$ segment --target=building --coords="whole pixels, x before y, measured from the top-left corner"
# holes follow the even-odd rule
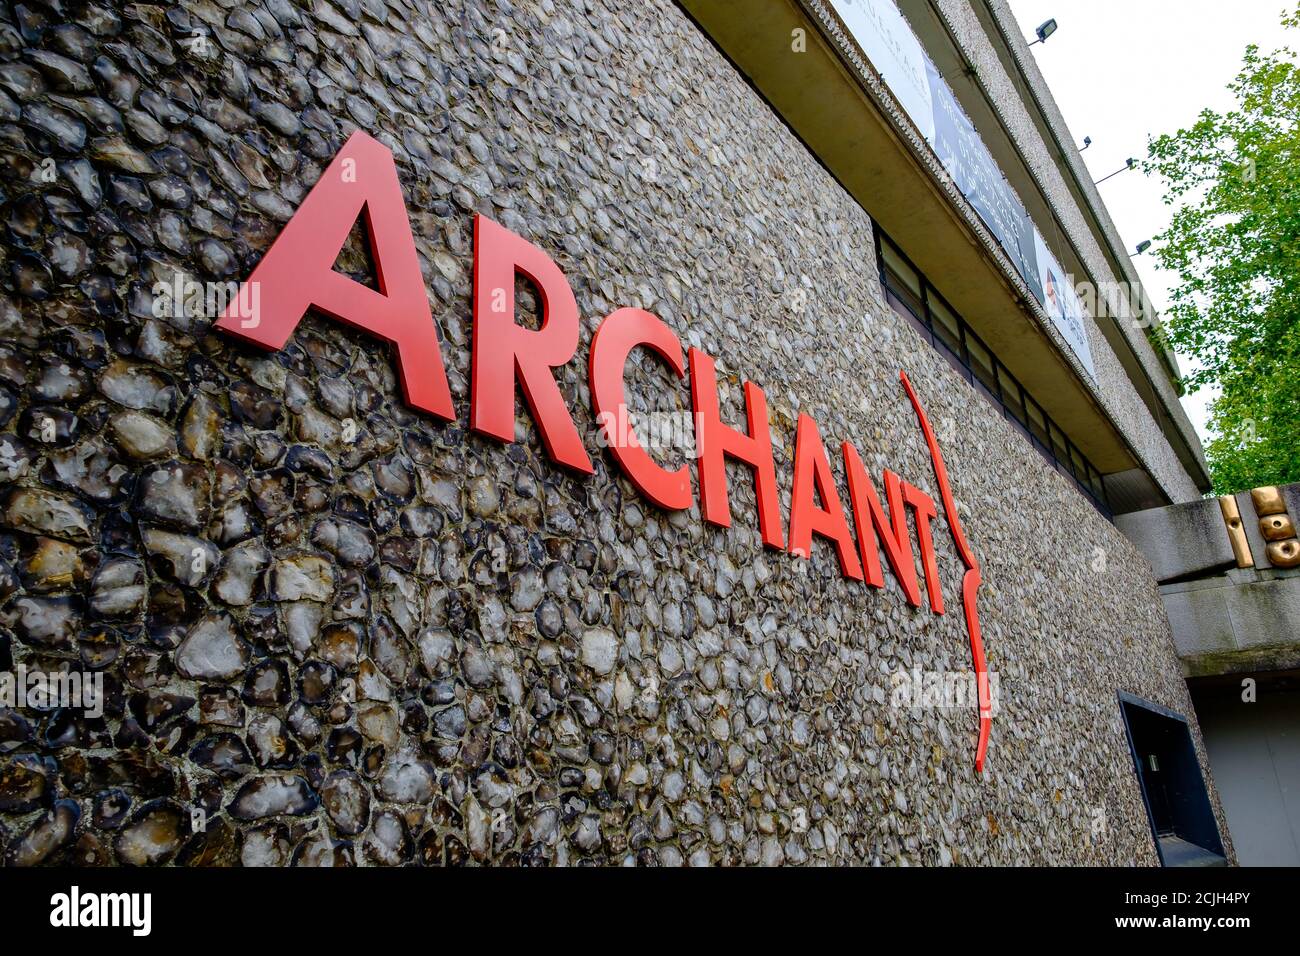
[[[1300,805],[1296,804],[1300,711],[1295,677],[1300,660],[1300,544],[1296,537],[1295,516],[1300,515],[1300,485],[1261,489],[1213,500],[1188,502],[1119,517],[1117,524],[1142,550],[1155,572],[1192,695],[1241,865],[1300,866]]]
[[[267,3],[55,8],[36,3],[6,12],[0,77],[7,216],[2,330],[0,672],[102,676],[102,707],[32,698],[26,675],[0,710],[0,836],[7,863],[1104,864],[1236,861],[1157,577],[1116,523],[1135,512],[1197,501],[1210,482],[1148,299],[1003,0],[631,0]]]

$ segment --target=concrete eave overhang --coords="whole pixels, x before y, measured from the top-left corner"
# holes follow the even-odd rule
[[[1155,474],[1113,423],[1087,374],[969,202],[961,195],[926,142],[828,8],[814,0],[678,0],[684,8],[828,170],[914,261],[1103,475],[1142,467]],[[806,52],[791,52],[794,30],[805,30]]]

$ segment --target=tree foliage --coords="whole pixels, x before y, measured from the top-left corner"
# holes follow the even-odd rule
[[[1237,106],[1223,114],[1206,109],[1192,127],[1152,139],[1146,169],[1165,178],[1167,204],[1178,206],[1169,228],[1158,237],[1157,255],[1162,265],[1180,276],[1166,316],[1170,344],[1200,364],[1184,382],[1191,391],[1216,384],[1222,392],[1210,407],[1211,438],[1206,451],[1218,494],[1259,486],[1300,481],[1300,66],[1289,47],[1265,54],[1255,44],[1247,48],[1242,70],[1229,87]],[[1300,9],[1281,20],[1287,29],[1300,29]]]

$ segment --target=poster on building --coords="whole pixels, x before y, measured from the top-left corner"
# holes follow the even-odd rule
[[[1086,326],[1083,307],[1074,289],[1071,278],[1060,265],[1046,245],[1040,232],[1036,228],[1033,232],[1039,283],[1042,289],[1041,301],[1050,318],[1082,363],[1092,379],[1096,382],[1096,374],[1087,339]]]
[[[1026,238],[1025,250],[1026,254],[1021,274],[1034,297],[1041,303],[1044,299],[1044,292],[1041,282],[1041,276],[1037,251],[1040,246],[1040,241],[1037,228],[1026,211],[1022,220],[1021,234]]]
[[[832,0],[833,7],[900,104],[928,141],[933,139],[933,111],[931,101],[931,86],[927,74],[928,60],[919,42],[893,0]]]
[[[1028,277],[1034,274],[1032,255],[1034,248],[1032,226],[1023,206],[952,92],[932,64],[927,61],[933,108],[933,125],[932,148],[962,194],[972,205],[1022,276]]]
[[[832,0],[833,6],[864,53],[926,139],[956,187],[970,203],[1094,379],[1095,374],[1087,342],[1083,308],[1066,273],[1047,248],[1036,226],[952,91],[929,58],[893,0]]]

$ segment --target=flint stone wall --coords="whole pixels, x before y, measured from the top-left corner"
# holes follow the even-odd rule
[[[1115,696],[1121,688],[1193,716],[1155,586],[1138,553],[881,302],[868,219],[677,8],[666,2],[271,3],[6,5],[0,35],[0,160],[5,165],[0,370],[0,665],[102,671],[109,689],[106,714],[0,710],[0,840],[6,863],[358,864],[553,863],[1156,863]],[[740,380],[766,388],[785,499],[797,412],[814,415],[829,448],[852,439],[876,480],[887,466],[939,499],[924,442],[896,375],[907,369],[939,433],[968,536],[985,570],[979,605],[988,657],[1001,686],[986,775],[974,775],[975,709],[913,711],[890,704],[895,672],[968,670],[970,650],[957,592],[962,568],[942,519],[934,527],[947,616],[909,608],[891,578],[883,592],[840,578],[831,547],[819,542],[810,563],[760,547],[749,472],[730,469],[734,527],[720,532],[692,511],[666,515],[641,499],[596,446],[585,369],[587,343],[600,318],[619,306],[643,306],[721,361],[724,415],[741,422]],[[243,280],[349,133],[362,127],[396,154],[460,421],[448,426],[403,408],[389,352],[373,339],[312,315],[280,354],[261,353],[207,330],[211,317],[155,315],[153,289],[182,270],[200,281]],[[549,252],[571,280],[584,322],[583,344],[560,380],[598,469],[583,480],[550,463],[526,414],[512,446],[467,433],[472,212],[483,212]],[[644,355],[628,368],[630,402],[640,410],[689,410],[688,388]],[[340,267],[364,278],[366,258],[352,246]]]

